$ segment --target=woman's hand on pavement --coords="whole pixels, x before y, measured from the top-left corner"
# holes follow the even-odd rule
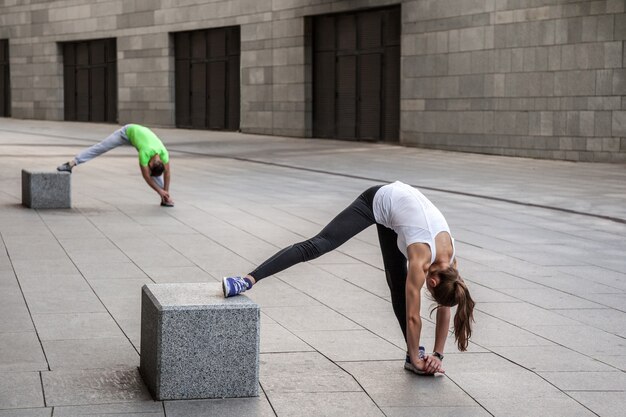
[[[424,364],[424,371],[429,374],[440,373],[446,373],[442,366],[442,361],[438,357],[431,355],[426,355],[423,362]]]

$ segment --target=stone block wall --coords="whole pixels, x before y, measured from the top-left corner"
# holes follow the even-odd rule
[[[63,73],[60,42],[116,37],[117,41],[118,89],[118,123],[136,122],[162,126],[175,126],[173,42],[171,32],[230,26],[241,27],[241,128],[243,132],[304,137],[312,136],[312,94],[309,16],[401,4],[402,26],[401,116],[400,141],[403,145],[517,156],[588,161],[626,162],[626,54],[626,14],[624,0],[350,0],[105,0],[96,2],[85,0],[5,0],[0,7],[0,39],[10,39],[12,117],[63,120]]]
[[[624,95],[626,91],[624,43],[626,39],[626,16],[623,1],[494,0],[428,1],[407,1],[403,5],[402,143],[424,147],[506,155],[584,161],[626,162],[625,105]]]

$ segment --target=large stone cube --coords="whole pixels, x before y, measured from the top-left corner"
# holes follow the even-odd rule
[[[26,170],[22,170],[22,204],[28,207],[36,209],[46,209],[71,208],[71,174],[67,172],[33,172]]]
[[[243,295],[226,299],[222,295],[221,283],[197,283],[177,284],[147,284],[142,287],[141,326],[141,348],[140,373],[156,400],[215,398],[258,396],[260,321],[260,310],[258,305]]]

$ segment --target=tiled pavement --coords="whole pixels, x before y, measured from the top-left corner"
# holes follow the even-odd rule
[[[82,148],[107,136],[116,126],[0,119],[0,416],[311,416],[623,416],[626,405],[626,174],[625,166],[544,161],[421,150],[387,145],[255,136],[234,133],[157,129],[172,155],[174,209],[163,209],[141,179],[133,148],[118,149],[77,169],[73,174],[73,210],[34,210],[21,207],[20,169],[52,169]],[[246,272],[280,248],[312,235],[370,184],[398,179],[420,187],[445,213],[458,243],[459,266],[477,302],[475,330],[468,353],[457,353],[451,338],[446,346],[446,375],[423,379],[401,369],[405,347],[391,309],[374,229],[369,229],[333,253],[265,280],[248,294],[262,306],[261,397],[249,399],[152,402],[138,375],[140,287],[145,283],[213,281],[226,274]],[[423,341],[430,348],[433,338],[432,321],[424,308]]]

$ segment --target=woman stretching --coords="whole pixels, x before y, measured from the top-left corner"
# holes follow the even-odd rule
[[[449,226],[440,211],[419,190],[398,181],[391,184],[369,188],[335,218],[315,237],[288,247],[280,251],[244,277],[227,277],[223,279],[224,297],[230,297],[248,290],[261,279],[275,274],[301,262],[309,261],[335,249],[371,225],[376,223],[387,281],[391,294],[393,309],[406,340],[408,352],[404,368],[422,375],[444,372],[442,365],[444,347],[450,323],[450,307],[458,305],[454,320],[454,333],[459,350],[466,351],[471,331],[474,303],[467,287],[456,268],[454,240],[451,236]],[[420,345],[422,322],[420,314],[421,301],[420,292],[424,284],[437,303],[435,339],[433,353],[428,355]]]

